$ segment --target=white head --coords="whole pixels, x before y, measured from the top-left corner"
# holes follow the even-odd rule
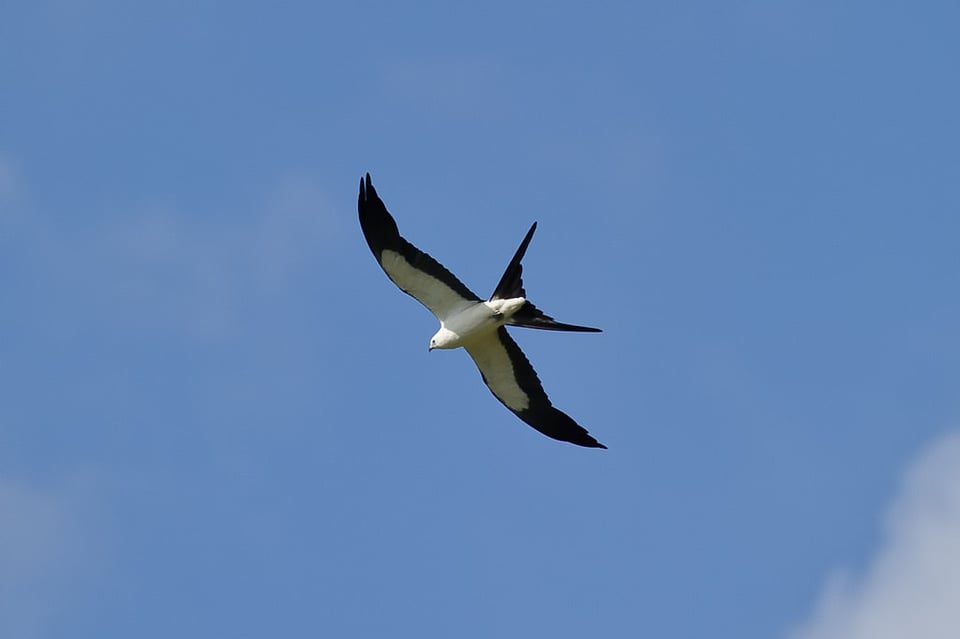
[[[432,351],[434,349],[449,349],[456,348],[461,345],[459,335],[444,327],[441,327],[431,339],[428,350]]]

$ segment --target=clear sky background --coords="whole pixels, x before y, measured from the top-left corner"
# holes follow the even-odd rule
[[[952,638],[960,624],[960,49],[956,2],[421,3],[36,1],[4,3],[0,16],[0,635],[5,638],[386,637]],[[532,220],[541,224],[525,260],[525,284],[534,303],[561,321],[602,326],[599,336],[513,330],[555,402],[611,448],[591,451],[546,439],[520,422],[490,395],[465,352],[426,352],[435,318],[386,280],[363,241],[356,216],[357,181],[366,170],[409,240],[442,262],[479,294],[489,294]]]

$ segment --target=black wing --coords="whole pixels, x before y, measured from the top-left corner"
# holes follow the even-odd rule
[[[485,383],[497,399],[526,423],[548,437],[586,447],[606,448],[570,417],[552,405],[534,369],[520,348],[509,335],[504,327],[500,327],[497,332],[468,343],[465,347],[478,367]]]
[[[397,224],[374,189],[369,173],[360,182],[358,205],[359,221],[367,243],[382,269],[399,288],[419,301],[441,320],[454,312],[481,300],[442,265],[429,255],[421,251],[400,236]]]

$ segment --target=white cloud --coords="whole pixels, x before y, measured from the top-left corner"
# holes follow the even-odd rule
[[[883,542],[862,576],[856,580],[839,572],[828,580],[812,618],[789,637],[797,639],[954,639],[960,635],[960,433],[941,438],[927,449],[907,470],[901,490],[886,516]]]

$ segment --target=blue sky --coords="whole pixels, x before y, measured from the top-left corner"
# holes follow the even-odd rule
[[[218,636],[713,637],[806,639],[950,636],[960,621],[960,296],[960,136],[955,3],[616,3],[132,3],[19,2],[0,10],[0,330],[0,634],[9,638]],[[383,276],[365,245],[356,218],[356,184],[367,170],[405,235],[481,294],[490,292],[531,221],[541,224],[525,260],[525,286],[536,305],[563,321],[602,326],[600,336],[513,331],[556,403],[611,448],[591,451],[548,440],[519,422],[488,393],[465,352],[426,352],[437,322]]]

